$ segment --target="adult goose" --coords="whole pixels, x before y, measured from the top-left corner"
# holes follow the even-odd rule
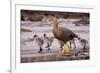
[[[50,16],[52,23],[52,30],[55,37],[57,39],[64,42],[64,45],[62,46],[62,50],[65,45],[68,47],[68,46],[67,42],[74,39],[75,38],[76,38],[80,39],[77,34],[76,34],[70,30],[64,27],[58,27],[58,22],[56,17],[52,16]]]

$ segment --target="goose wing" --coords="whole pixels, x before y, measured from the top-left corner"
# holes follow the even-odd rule
[[[72,38],[77,38],[78,36],[73,32],[69,29],[62,27],[59,28],[63,34],[62,39],[64,41],[68,41],[74,39]]]

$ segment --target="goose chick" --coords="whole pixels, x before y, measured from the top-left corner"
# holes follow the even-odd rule
[[[50,50],[50,46],[51,46],[53,41],[53,37],[47,37],[46,33],[45,35],[44,33],[43,38],[44,43],[46,43],[48,45],[44,48],[48,48],[48,50]]]
[[[38,35],[34,35],[33,37],[35,42],[36,40],[36,42],[40,48],[38,52],[41,53],[43,51],[42,47],[43,43],[44,43],[42,38],[38,37]]]

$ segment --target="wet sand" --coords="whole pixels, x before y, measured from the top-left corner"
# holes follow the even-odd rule
[[[90,53],[86,50],[77,50],[76,55],[77,56],[73,55],[73,52],[72,55],[63,54],[63,55],[59,52],[58,51],[54,52],[50,51],[38,53],[32,53],[32,51],[29,55],[28,52],[26,55],[25,51],[22,56],[21,54],[21,63],[26,63],[39,62],[47,62],[51,61],[49,62],[54,61],[67,61],[71,60],[69,61],[82,60],[89,60],[90,59],[89,54]]]

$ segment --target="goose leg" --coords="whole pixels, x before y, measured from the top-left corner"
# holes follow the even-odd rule
[[[50,50],[50,45],[48,45],[48,50]]]
[[[74,49],[76,49],[76,47],[75,40],[73,38]]]
[[[50,45],[49,44],[44,48],[48,48],[49,51],[50,49]]]
[[[48,48],[50,46],[48,45],[44,48]]]
[[[71,45],[71,41],[69,41],[70,48],[72,48]]]
[[[64,46],[64,42],[60,41],[60,47],[62,51],[64,49],[62,47]]]
[[[75,39],[73,39],[73,43],[74,47],[73,54],[75,56],[77,56],[76,49]]]
[[[40,47],[39,53],[43,51],[44,50]]]
[[[47,49],[50,50],[50,48]]]

